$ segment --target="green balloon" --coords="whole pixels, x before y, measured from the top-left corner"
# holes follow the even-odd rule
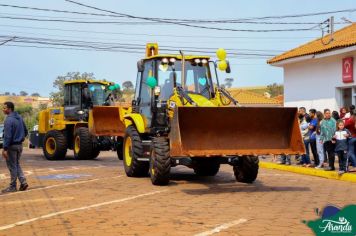
[[[115,88],[115,86],[114,85],[110,85],[108,89],[110,90],[114,90]]]
[[[115,84],[115,88],[118,89],[120,89],[120,85],[119,84]]]
[[[151,76],[147,78],[147,85],[152,88],[155,88],[153,87],[157,86],[157,81],[155,77]]]

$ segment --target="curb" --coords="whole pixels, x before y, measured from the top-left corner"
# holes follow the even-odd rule
[[[274,169],[291,172],[305,175],[309,175],[326,178],[328,179],[332,179],[344,181],[352,182],[356,183],[356,174],[352,174],[346,173],[340,176],[337,172],[333,171],[328,171],[320,170],[312,168],[299,167],[295,166],[289,166],[278,164],[260,161],[258,165],[262,168],[270,169]]]

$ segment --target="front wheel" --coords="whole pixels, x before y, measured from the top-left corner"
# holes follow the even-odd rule
[[[47,132],[44,138],[43,149],[44,156],[45,156],[47,160],[62,160],[65,158],[67,150],[67,142],[66,138],[62,132],[57,130],[52,130],[48,132]]]
[[[159,186],[167,185],[169,182],[171,163],[169,151],[169,144],[167,139],[162,137],[158,137],[160,138],[154,138],[153,143],[153,148],[150,161],[150,173],[151,181],[153,185],[161,185]]]
[[[147,176],[149,167],[149,163],[148,162],[140,161],[137,159],[143,156],[143,148],[141,139],[139,134],[134,126],[131,126],[127,127],[126,132],[124,139],[124,144],[123,162],[125,170],[127,176],[132,177],[136,177]]]
[[[90,135],[89,130],[87,127],[80,127],[75,131],[74,138],[74,155],[75,159],[83,160],[88,159],[93,159],[93,151],[95,151],[93,148],[92,136]],[[96,154],[99,155],[99,153]]]
[[[255,181],[257,177],[258,173],[259,165],[259,160],[257,156],[242,156],[244,157],[240,157],[238,165],[234,166],[233,169],[235,177],[238,182],[249,183],[251,183]]]

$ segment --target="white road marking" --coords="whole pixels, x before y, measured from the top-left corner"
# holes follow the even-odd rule
[[[73,197],[60,197],[56,198],[50,198],[32,199],[26,200],[10,201],[6,201],[0,202],[0,206],[11,205],[21,204],[26,203],[36,203],[40,202],[57,201],[65,201],[72,200],[75,198]]]
[[[81,181],[72,182],[61,184],[48,186],[40,188],[25,190],[27,191],[20,191],[6,194],[0,195],[0,197],[3,197],[16,194],[26,193],[30,192],[43,190],[45,189],[49,189],[53,188],[66,186],[71,185],[81,184],[91,182],[97,181],[105,179],[119,178],[123,176],[120,175],[118,176],[107,178],[100,178],[87,180]]]
[[[30,223],[38,220],[50,218],[56,216],[74,212],[79,211],[86,210],[99,207],[116,203],[119,203],[135,199],[164,192],[169,191],[167,190],[163,190],[159,191],[155,191],[142,194],[124,198],[118,199],[111,201],[104,202],[86,206],[55,212],[37,217],[21,221],[15,222],[16,223],[0,226],[0,231],[1,231],[12,228],[22,225]]]
[[[25,170],[23,171],[26,177],[27,176],[32,175],[36,173],[41,174],[51,173],[55,172],[70,171],[79,170],[94,169],[106,167],[103,165],[97,165],[99,166],[90,167],[86,167],[82,168],[73,166],[73,167],[68,168],[64,169],[65,168],[57,167],[60,169],[53,168],[39,169]],[[7,179],[11,178],[8,176],[10,175],[5,174],[0,174],[0,180]]]
[[[237,220],[220,225],[217,227],[211,230],[207,231],[197,234],[193,235],[196,236],[206,236],[211,235],[217,233],[219,233],[221,231],[229,228],[236,225],[241,224],[247,221],[247,219],[240,219],[238,220]]]

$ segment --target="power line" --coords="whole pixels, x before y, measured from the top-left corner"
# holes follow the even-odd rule
[[[58,43],[65,43],[78,45],[83,46],[91,46],[102,49],[108,49],[120,47],[128,47],[141,50],[145,49],[145,44],[125,43],[116,43],[97,41],[88,41],[76,40],[56,39],[50,38],[28,37],[16,36],[16,42],[24,41],[28,42],[32,41],[36,41]],[[237,52],[240,54],[244,53],[244,54],[248,55],[248,52],[258,54],[262,52],[273,52],[278,53],[283,51],[279,50],[257,49],[231,48],[226,48],[226,50],[234,53]],[[211,52],[215,53],[216,48],[208,47],[197,47],[183,46],[182,48],[187,51],[198,50],[198,52]],[[164,50],[172,50],[177,51],[176,47],[172,46],[161,45],[160,48]],[[0,38],[12,37],[7,35],[0,35]],[[270,56],[270,54],[266,54],[266,56]]]
[[[351,9],[346,9],[333,11],[319,12],[299,14],[284,15],[270,16],[256,17],[252,17],[232,19],[216,20],[218,19],[188,19],[166,18],[149,18],[152,19],[159,20],[178,21],[191,22],[189,23],[199,22],[210,23],[217,22],[232,23],[242,21],[254,20],[273,19],[280,19],[291,18],[304,17],[322,15],[342,13],[351,12],[355,12],[356,10],[355,8]],[[87,15],[95,16],[116,17],[127,17],[122,15],[118,15],[118,13],[109,14],[95,13],[85,12],[71,11],[54,9],[42,8],[22,6],[6,4],[0,4],[0,6],[14,8],[31,10],[51,12],[62,13],[74,14]],[[79,3],[74,2],[77,4]]]
[[[7,40],[2,41],[4,42],[0,42],[0,46],[4,45],[9,42],[13,41],[16,37],[13,37]]]
[[[30,20],[43,21],[55,21],[62,22],[77,23],[100,24],[100,23],[107,24],[124,24],[131,25],[141,24],[139,25],[148,24],[166,24],[165,22],[161,22],[139,21],[103,21],[103,19],[93,18],[89,18],[89,20],[97,20],[95,21],[88,21],[88,18],[66,17],[56,17],[44,15],[38,15],[20,14],[4,13],[0,13],[2,15],[6,15],[10,19]],[[260,21],[245,21],[225,20],[225,21],[222,20],[218,21],[210,21],[208,23],[221,24],[251,24],[274,25],[316,25],[320,22],[282,22]],[[207,23],[208,21],[193,21],[195,24],[200,23]],[[334,24],[350,24],[347,22],[334,22]],[[181,21],[176,21],[179,23],[183,23],[187,22],[183,20]],[[37,17],[44,18],[48,19],[40,19]]]
[[[259,39],[263,40],[268,39],[279,39],[277,40],[284,39],[288,39],[292,40],[297,39],[313,39],[316,37],[268,37],[260,36],[256,37],[246,36],[225,36],[203,35],[186,35],[164,34],[156,34],[134,33],[127,33],[117,32],[97,31],[75,30],[71,29],[55,28],[26,26],[10,25],[0,25],[0,26],[5,27],[15,28],[34,29],[53,31],[67,32],[82,33],[91,33],[109,35],[115,35],[134,36],[138,36],[161,37],[184,38],[192,38],[196,37],[201,38],[205,38],[228,39]]]
[[[119,45],[106,45],[84,44],[80,42],[66,41],[45,40],[37,39],[29,39],[17,37],[14,43],[21,43],[30,44],[31,46],[36,45],[40,45],[40,48],[44,48],[43,45],[48,46],[52,48],[59,49],[64,49],[63,46],[71,50],[80,49],[94,50],[98,51],[119,52],[134,53],[138,53],[142,54],[145,48],[140,45],[125,44]],[[241,52],[229,51],[229,58],[243,58],[247,59],[258,58],[267,58],[273,56],[272,54],[267,54],[255,52]],[[185,51],[191,53],[202,53],[211,56],[215,55],[214,51],[205,50],[197,48],[196,49],[192,48],[193,49],[187,48],[181,48]],[[164,52],[177,52],[179,49],[168,46],[165,46],[160,49]],[[57,48],[60,46],[62,48]],[[18,44],[15,45],[18,46]],[[0,36],[1,37],[5,36]]]
[[[193,25],[189,24],[166,20],[162,20],[158,18],[141,17],[122,13],[120,13],[112,11],[99,8],[74,1],[70,0],[65,0],[65,1],[78,5],[88,8],[100,11],[118,15],[121,16],[134,19],[141,19],[151,21],[160,22],[164,22],[164,23],[177,25],[195,28],[206,29],[223,31],[244,32],[280,32],[301,31],[308,31],[313,29],[315,27],[309,28],[287,29],[265,29],[261,30],[243,29],[239,29],[223,28]]]
[[[110,24],[131,25],[154,24],[171,24],[190,27],[197,28],[206,29],[210,29],[223,31],[246,32],[278,32],[301,31],[307,31],[312,30],[316,27],[308,28],[285,29],[265,29],[261,30],[261,29],[256,30],[252,29],[241,29],[221,28],[208,26],[204,26],[192,25],[176,21],[174,22],[163,21],[145,22],[132,22],[104,21],[81,21],[75,20],[53,19],[44,19],[25,17],[0,16],[0,18],[6,19],[19,20],[33,21],[46,22],[55,22],[68,23],[91,24]]]
[[[146,41],[139,40],[137,41],[142,43],[130,44],[124,43],[123,44],[121,39],[116,39],[116,41],[120,41],[120,43],[116,43],[101,41],[89,41],[73,40],[69,40],[69,42],[81,43],[90,44],[94,44],[99,45],[97,44],[108,45],[131,45],[138,46],[140,47],[145,45]],[[225,50],[232,51],[240,51],[261,52],[267,52],[280,53],[286,50],[263,49],[238,48],[225,48]],[[196,47],[190,46],[182,46],[186,49],[196,49],[198,48],[204,50],[216,50],[216,47],[200,47],[194,46]],[[49,38],[31,38],[23,36],[18,35],[17,37],[19,37],[29,39],[53,40],[57,40],[56,41],[60,40],[68,42],[68,40],[67,39],[55,38],[56,39]],[[72,36],[53,35],[43,34],[38,34],[40,35],[60,37],[73,38]],[[164,44],[160,44],[160,47],[165,47]],[[176,43],[173,41],[169,41],[169,43]],[[17,33],[27,33],[25,32],[14,32]],[[32,34],[39,35],[35,33],[30,33],[28,34]],[[84,38],[88,39],[88,36]],[[0,36],[1,37],[7,37],[5,36]],[[132,40],[129,41],[132,42]],[[174,46],[169,46],[172,47]]]

